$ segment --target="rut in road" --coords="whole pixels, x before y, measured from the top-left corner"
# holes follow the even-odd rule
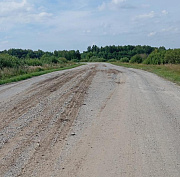
[[[86,69],[71,71],[46,80],[37,84],[32,88],[16,96],[9,102],[0,105],[0,144],[0,176],[4,175],[9,176],[24,175],[22,174],[30,175],[36,165],[47,159],[50,154],[52,159],[54,146],[55,148],[56,144],[59,149],[63,143],[66,136],[82,103],[87,90],[96,72],[96,67],[92,67],[87,71]]]
[[[74,176],[87,177],[159,177],[180,177],[180,113],[179,109],[180,103],[180,87],[153,74],[145,71],[116,66],[106,63],[90,63],[80,67],[65,71],[57,72],[34,78],[21,82],[0,86],[0,176],[5,177],[14,177],[18,176],[27,177],[31,176],[56,177],[70,177]]]

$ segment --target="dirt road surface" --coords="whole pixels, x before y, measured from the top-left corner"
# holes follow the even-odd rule
[[[15,83],[0,86],[0,176],[5,177],[27,176],[48,177],[180,177],[180,87],[153,74],[143,71],[134,69],[130,69],[103,63],[90,64],[69,70],[56,72]]]

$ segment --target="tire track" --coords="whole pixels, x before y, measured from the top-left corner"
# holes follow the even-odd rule
[[[39,161],[43,160],[45,157],[44,153],[48,155],[53,147],[55,147],[57,142],[62,145],[68,131],[71,126],[82,103],[87,90],[97,70],[93,67],[88,70],[88,71],[84,69],[67,73],[60,77],[55,77],[51,80],[49,79],[36,85],[31,90],[26,90],[23,94],[24,98],[19,95],[10,103],[8,112],[1,113],[2,118],[1,120],[2,124],[0,130],[1,147],[0,152],[0,175],[11,176],[16,176],[20,174],[22,169],[24,169],[21,175],[26,175],[26,171],[30,176]],[[13,123],[14,127],[11,130],[7,131],[7,127]],[[18,103],[16,105],[17,109],[14,108],[14,103]],[[3,122],[5,119],[9,119],[7,121]],[[22,158],[24,159],[22,163]]]

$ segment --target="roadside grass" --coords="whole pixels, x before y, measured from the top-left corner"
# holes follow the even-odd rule
[[[9,78],[0,79],[0,85],[9,83],[14,82],[15,82],[31,78],[37,76],[38,76],[49,73],[53,72],[58,71],[69,69],[70,69],[83,65],[81,64],[75,64],[67,66],[63,67],[55,68],[50,68],[42,71],[38,71],[30,73],[20,75],[11,77]]]
[[[180,85],[180,64],[175,65],[175,64],[158,65],[153,65],[137,64],[128,63],[114,62],[110,62],[115,65],[122,66],[130,68],[140,69],[154,73],[161,77],[162,77],[170,81],[174,82],[179,85]]]

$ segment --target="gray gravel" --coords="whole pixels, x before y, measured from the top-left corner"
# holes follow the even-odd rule
[[[145,71],[125,68],[103,63],[94,63],[65,71],[55,72],[16,83],[0,86],[0,176],[41,176],[45,177],[53,176],[70,177],[74,176],[89,177],[121,177],[128,177],[132,176],[143,177],[159,176],[166,177],[180,177],[180,87],[153,74]]]

